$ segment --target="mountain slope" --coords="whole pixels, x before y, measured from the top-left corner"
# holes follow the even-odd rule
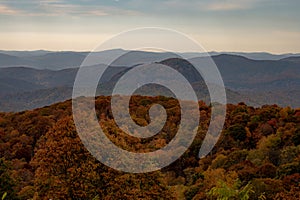
[[[285,61],[286,61],[295,63],[300,64],[300,56],[295,56],[297,57],[288,57],[280,60]]]
[[[192,143],[179,158],[168,166],[150,173],[127,173],[110,168],[97,160],[88,150],[99,145],[103,144],[103,140],[98,140],[94,133],[85,133],[85,137],[92,136],[93,143],[89,146],[84,146],[82,141],[83,135],[78,133],[72,117],[72,101],[67,101],[34,110],[15,113],[0,113],[0,153],[1,181],[10,187],[0,188],[1,195],[8,191],[8,199],[122,199],[139,199],[216,199],[221,196],[210,191],[230,191],[230,199],[241,199],[240,194],[247,194],[250,199],[299,199],[300,195],[299,183],[300,179],[300,109],[283,108],[273,105],[264,106],[260,108],[255,108],[242,104],[227,106],[226,119],[218,141],[210,153],[200,159],[198,155],[210,123],[211,107],[199,101],[199,112],[192,111],[192,114],[198,114],[200,118],[197,131]],[[143,139],[131,136],[124,132],[126,126],[119,127],[114,120],[110,107],[110,97],[99,97],[95,99],[95,106],[96,114],[99,124],[109,141],[124,151],[143,153],[153,152],[164,147],[176,138],[180,126],[191,128],[180,121],[180,107],[176,100],[170,98],[134,96],[131,102],[132,119],[138,122],[145,122],[149,121],[147,113],[153,103],[158,103],[164,107],[168,116],[164,127],[153,137]],[[114,158],[108,157],[113,151],[97,151],[98,157],[111,159],[116,166],[134,162],[131,157],[121,156]],[[173,156],[174,151],[165,151],[162,158]],[[82,111],[82,118],[90,116],[89,111]],[[128,109],[127,105],[123,105],[118,109]],[[155,161],[150,164],[155,165]]]
[[[243,101],[250,105],[257,106],[268,104],[277,104],[283,106],[299,107],[300,103],[299,95],[300,93],[300,69],[297,57],[287,58],[279,61],[261,60],[253,60],[240,56],[222,54],[212,57],[218,68],[222,76],[227,92],[228,102],[233,103],[237,103]],[[37,107],[51,104],[64,99],[71,98],[71,94],[67,88],[72,88],[74,83],[78,68],[73,68],[61,70],[40,70],[23,67],[9,67],[7,68],[0,68],[0,100],[5,107],[0,107],[0,110],[12,111],[36,108]],[[136,51],[122,56],[112,64],[119,65],[119,67],[109,66],[100,80],[101,85],[98,89],[97,95],[107,95],[111,94],[114,85],[123,74],[137,66],[139,62],[147,62],[154,59],[163,64],[171,67],[186,77],[192,84],[194,89],[200,98],[209,101],[207,88],[201,77],[190,63],[197,63],[202,64],[208,61],[208,57],[203,57],[193,58],[188,61],[177,58],[170,58],[171,54],[148,53],[151,59],[146,57],[136,58],[135,57],[144,53]],[[40,103],[28,105],[29,95],[32,95],[32,103],[34,99],[41,99]],[[64,98],[60,99],[52,96],[51,93],[57,93],[61,91]],[[99,67],[106,67],[103,65],[91,66],[91,73]],[[151,87],[145,87],[144,91],[140,90],[141,94],[151,91]],[[50,99],[47,101],[39,94],[42,89],[42,93]],[[155,94],[158,94],[162,90],[155,87]],[[106,51],[106,55],[110,55],[115,52]],[[24,96],[23,107],[22,104],[22,99],[18,96]],[[171,81],[174,77],[166,76]],[[65,88],[66,92],[61,89],[57,90],[57,88]],[[144,78],[147,79],[147,74],[143,74]],[[159,61],[165,57],[169,59]],[[46,58],[48,59],[49,54],[46,54]],[[123,53],[121,50],[117,53]],[[68,55],[72,57],[73,53]],[[131,62],[136,65],[130,65]],[[49,55],[52,57],[57,55]],[[5,97],[9,94],[9,98]]]
[[[5,67],[17,66],[22,65],[27,66],[31,66],[33,63],[29,60],[15,56],[9,55],[2,53],[0,53],[0,68]]]
[[[273,61],[263,60],[261,61],[248,59],[244,57],[240,56],[226,55],[220,55],[214,56],[212,58],[216,64],[224,80],[226,86],[232,89],[237,90],[241,90],[254,89],[256,90],[273,89],[276,87],[278,89],[284,89],[288,86],[283,82],[273,86],[272,84],[277,81],[281,81],[285,80],[291,82],[291,85],[288,87],[293,87],[293,89],[299,88],[298,86],[300,78],[300,69],[299,64],[285,61]],[[194,58],[190,61],[197,63],[205,62],[206,58]],[[270,86],[272,88],[267,88]]]

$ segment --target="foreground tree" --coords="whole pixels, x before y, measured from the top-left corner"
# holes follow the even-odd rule
[[[9,172],[9,167],[3,158],[1,158],[0,161],[0,197],[5,197],[8,199],[14,199],[15,197],[15,193],[13,188],[14,186],[13,180],[11,178]]]
[[[38,199],[135,199],[139,198],[146,199],[158,199],[163,196],[166,199],[173,199],[167,187],[163,180],[163,174],[156,172],[144,174],[130,174],[116,171],[107,167],[100,163],[86,150],[77,134],[71,117],[66,117],[58,122],[40,141],[35,155],[31,164],[36,167],[34,184],[36,192],[35,197]]]
[[[34,182],[36,190],[36,197],[39,199],[92,199],[98,195],[100,179],[98,171],[100,166],[83,146],[77,134],[73,123],[70,117],[67,117],[57,122],[53,129],[49,131],[41,141],[32,163],[36,168],[35,178]]]

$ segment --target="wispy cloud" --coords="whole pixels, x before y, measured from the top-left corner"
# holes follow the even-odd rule
[[[242,10],[249,9],[253,8],[257,6],[263,1],[266,1],[264,0],[204,0],[200,1],[196,0],[185,1],[175,0],[167,0],[163,3],[167,6],[176,9],[196,10],[201,11],[225,11]]]
[[[111,0],[107,1],[89,0],[28,0],[24,1],[14,0],[1,0],[0,7],[0,15],[38,16],[75,16],[79,17],[84,16],[110,16],[114,15],[123,16],[141,15],[142,12],[149,15],[158,14],[170,15],[177,14],[197,14],[201,11],[227,11],[242,10],[254,8],[259,5],[259,3],[267,0],[189,0],[185,1],[179,0],[124,0]]]
[[[140,14],[136,11],[129,10],[125,9],[122,9],[110,6],[98,6],[84,5],[64,4],[51,4],[49,5],[43,6],[42,10],[46,11],[46,13],[59,16],[62,15],[83,16],[100,16],[121,15],[127,15],[125,16],[132,15],[136,15]]]
[[[13,0],[9,1],[7,0],[3,0],[4,4],[0,4],[0,15],[28,16],[69,16],[67,15],[74,16],[98,16],[121,15],[138,15],[140,12],[136,11],[123,8],[119,8],[117,7],[98,4],[94,5],[86,3],[87,4],[80,4],[70,1],[67,2],[63,0],[39,0],[41,1],[34,0],[30,0],[21,3],[25,6],[19,4]]]
[[[0,15],[12,15],[19,14],[20,12],[19,10],[11,8],[8,6],[4,5],[0,5]]]
[[[212,1],[205,6],[204,8],[208,10],[217,11],[222,11],[239,10],[243,10],[252,8],[257,4],[258,0],[229,0],[225,1]]]

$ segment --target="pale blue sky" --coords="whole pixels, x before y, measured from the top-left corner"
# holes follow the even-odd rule
[[[300,52],[300,0],[294,0],[197,0],[115,0],[30,0],[0,0],[0,49],[29,50],[39,49],[58,50],[91,50],[104,40],[122,31],[134,28],[151,26],[169,28],[185,33],[195,39],[209,51],[265,51],[275,53]]]

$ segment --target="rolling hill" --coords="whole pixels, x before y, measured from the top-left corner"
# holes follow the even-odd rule
[[[211,56],[218,67],[224,81],[227,92],[228,102],[233,103],[237,103],[243,101],[250,105],[257,106],[268,104],[276,104],[284,106],[300,107],[300,102],[299,98],[300,90],[300,76],[299,57],[290,57],[279,60],[253,60],[242,56],[222,54],[222,55]],[[71,92],[78,68],[74,67],[66,69],[59,69],[64,67],[69,66],[84,59],[86,53],[62,52],[51,53],[45,52],[39,52],[39,55],[18,57],[11,55],[0,55],[10,59],[3,61],[0,60],[0,64],[14,61],[19,64],[26,61],[31,62],[30,59],[35,58],[35,62],[39,61],[43,64],[44,68],[53,68],[61,70],[37,69],[26,67],[0,67],[0,99],[1,105],[0,110],[5,111],[17,111],[35,108],[71,98]],[[192,63],[205,63],[207,57],[201,57],[191,58],[189,62],[181,59],[173,54],[164,53],[134,51],[125,54],[117,59],[106,71],[104,75],[100,80],[101,86],[98,90],[98,94],[109,95],[116,81],[126,72],[142,63],[157,62],[171,67],[183,74],[192,84],[195,90],[200,92],[200,98],[209,99],[206,86],[200,76],[193,68]],[[116,53],[121,54],[125,52],[122,50],[112,50],[110,51],[99,52],[99,59],[108,62],[110,56]],[[93,69],[106,66],[102,64],[90,67]]]

